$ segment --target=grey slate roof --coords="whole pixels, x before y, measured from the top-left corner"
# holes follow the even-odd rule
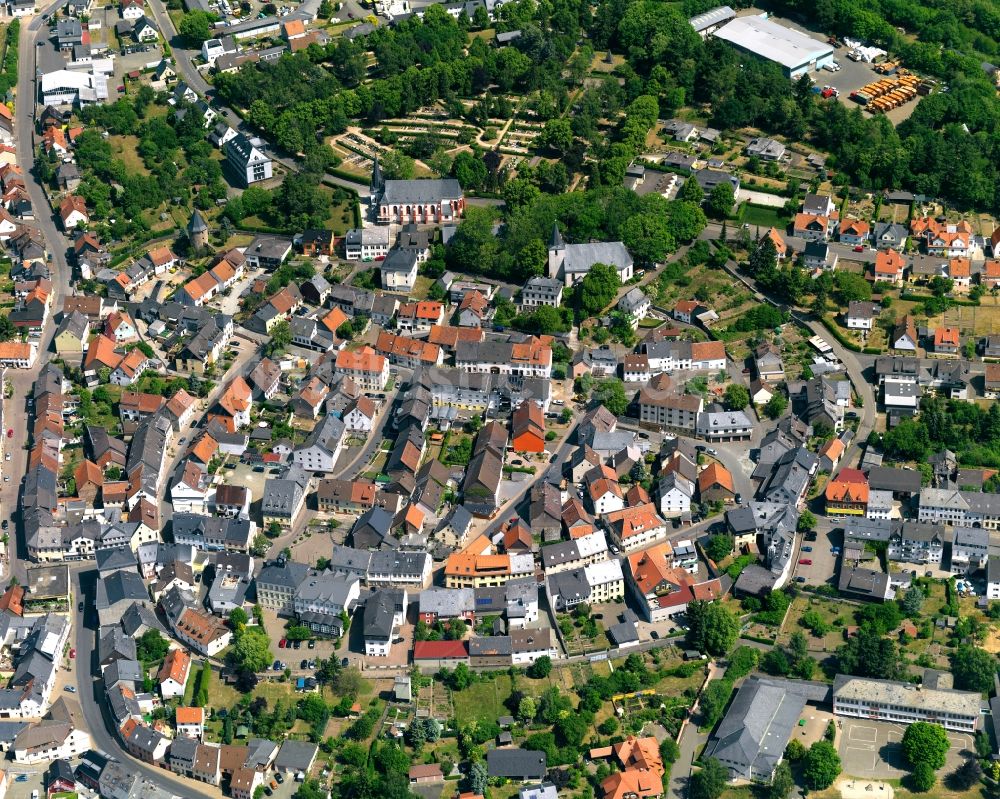
[[[546,774],[546,756],[544,752],[514,748],[491,749],[487,753],[487,768],[489,777],[499,777],[511,779],[530,779],[541,780]]]

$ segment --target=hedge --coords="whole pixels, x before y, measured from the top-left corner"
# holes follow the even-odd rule
[[[863,352],[862,348],[847,339],[840,331],[836,324],[826,316],[821,316],[821,321],[824,326],[835,338],[842,346],[854,352]],[[881,350],[877,352],[881,355]]]

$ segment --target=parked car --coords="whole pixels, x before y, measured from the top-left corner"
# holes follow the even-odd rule
[[[300,640],[295,640],[292,645],[294,649],[298,649],[301,648],[302,641]]]
[[[803,546],[802,549],[803,552],[811,552],[813,551],[811,546]]]
[[[311,649],[315,649],[316,645],[316,640],[314,639],[309,639],[308,644],[308,648]]]
[[[802,583],[806,582],[806,581],[805,577],[801,576],[796,576],[794,581],[798,583]]]
[[[283,638],[279,641],[278,647],[279,645],[279,648],[285,648],[287,645],[287,639]]]
[[[300,664],[300,669],[305,671],[308,667],[309,663],[307,659],[303,659]]]
[[[801,565],[812,565],[812,560],[807,558],[803,559],[801,559],[797,562]]]

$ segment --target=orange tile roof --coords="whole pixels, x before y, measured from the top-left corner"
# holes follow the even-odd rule
[[[181,706],[176,708],[176,722],[179,724],[204,724],[204,708],[200,707],[185,707]]]
[[[74,472],[74,478],[78,490],[85,485],[101,486],[103,482],[103,473],[98,465],[88,460],[82,460]]]
[[[399,336],[387,331],[382,331],[378,337],[375,347],[378,352],[387,355],[392,355],[397,357],[416,358],[426,364],[436,364],[441,356],[441,351],[438,345],[419,339],[410,338],[405,336]]]
[[[23,616],[23,601],[25,593],[25,588],[20,585],[11,585],[0,598],[0,610],[4,611],[8,611],[14,615],[19,616]]]
[[[411,504],[407,509],[404,518],[405,522],[418,530],[422,528],[425,518],[424,512],[415,504]]]
[[[691,346],[691,352],[692,360],[698,360],[696,361],[726,359],[725,343],[721,341],[706,341],[704,342],[693,342]]]
[[[699,491],[706,491],[717,485],[731,492],[735,493],[732,475],[724,466],[717,462],[712,462],[709,466],[700,473],[698,477],[698,483]]]
[[[866,236],[870,231],[870,227],[869,223],[859,220],[847,220],[841,224],[841,233],[856,236]]]
[[[846,468],[841,470],[827,485],[825,494],[826,502],[848,503],[867,503],[869,498],[869,488],[867,479],[863,472],[857,469],[850,469]]]
[[[161,246],[150,251],[146,254],[152,264],[158,267],[177,260],[177,257],[168,246]]]
[[[339,308],[334,308],[319,321],[332,333],[335,333],[343,324],[349,321],[349,317]]]
[[[286,38],[290,38],[297,35],[303,35],[305,32],[305,28],[302,20],[294,20],[286,21],[283,25],[283,31]]]
[[[838,438],[832,438],[825,443],[820,449],[818,454],[827,456],[832,461],[836,461],[843,453],[845,449],[843,441]]]
[[[242,376],[238,376],[230,382],[217,403],[232,416],[249,409],[252,403],[252,391],[250,387]]]
[[[1000,279],[1000,260],[996,259],[985,260],[983,273],[987,278],[994,279]]]
[[[952,258],[949,262],[948,273],[950,278],[967,278],[971,277],[971,261],[967,258]]]
[[[875,267],[875,274],[878,275],[882,274],[895,276],[901,274],[905,266],[905,259],[899,253],[892,249],[884,251],[880,251],[876,254]]]
[[[369,346],[365,346],[357,350],[343,350],[338,352],[336,364],[338,369],[376,373],[381,373],[385,365],[385,358],[377,353]]]
[[[134,349],[126,355],[117,366],[130,378],[138,374],[141,368],[147,361],[147,356],[138,349]]]
[[[215,276],[210,272],[206,272],[201,275],[187,282],[184,286],[184,290],[191,299],[195,301],[199,300],[206,295],[209,291],[214,290],[219,283]]]
[[[279,313],[284,314],[288,313],[299,304],[299,300],[292,294],[290,290],[286,287],[270,298],[269,302]]]
[[[116,350],[116,342],[102,334],[90,342],[84,362],[84,367],[89,368],[95,365],[107,367],[113,369],[121,362],[122,356]]]
[[[127,409],[149,414],[155,413],[163,404],[163,398],[158,395],[141,392],[123,391],[120,400],[120,406],[124,406]]]
[[[944,326],[935,329],[934,336],[934,341],[935,347],[943,345],[948,345],[959,346],[960,342],[960,333],[959,328]]]
[[[816,226],[818,224],[823,231],[827,230],[829,226],[829,218],[825,216],[809,214],[800,212],[796,214],[793,227],[796,230],[801,230]]]
[[[775,227],[771,227],[764,236],[770,238],[774,244],[777,255],[781,255],[787,252],[787,246],[780,232]]]
[[[199,437],[191,447],[190,454],[197,458],[202,462],[206,464],[212,459],[218,450],[218,443],[210,434],[206,433]]]
[[[0,342],[0,359],[7,360],[28,360],[31,356],[31,344],[27,342],[23,343],[22,342]]]
[[[469,342],[481,342],[484,338],[484,330],[479,327],[461,327],[445,325],[431,325],[427,341],[449,349],[456,349],[458,341]]]
[[[83,198],[75,195],[67,195],[60,204],[60,212],[61,218],[65,221],[73,211],[78,211],[86,216],[87,214],[86,203]]]
[[[236,275],[236,271],[232,264],[224,259],[209,270],[209,273],[216,278],[218,282],[224,284],[233,279]]]
[[[426,320],[437,320],[441,318],[443,310],[443,303],[432,301],[420,301],[418,302],[401,304],[398,311],[399,318],[410,318]]]
[[[665,528],[665,523],[656,512],[656,506],[649,502],[629,507],[606,514],[604,518],[611,527],[616,530],[622,541],[661,527]]]
[[[182,416],[187,410],[197,403],[197,399],[191,395],[184,389],[179,389],[170,399],[166,404],[166,408],[178,418]]]
[[[157,675],[157,679],[161,683],[168,679],[172,679],[183,686],[187,680],[191,663],[191,658],[184,650],[178,649],[174,649],[167,654]]]

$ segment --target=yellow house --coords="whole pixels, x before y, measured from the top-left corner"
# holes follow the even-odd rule
[[[83,351],[85,343],[89,336],[89,323],[87,317],[78,311],[74,311],[69,315],[64,317],[54,337],[56,352],[60,354],[69,353],[79,353]]]

